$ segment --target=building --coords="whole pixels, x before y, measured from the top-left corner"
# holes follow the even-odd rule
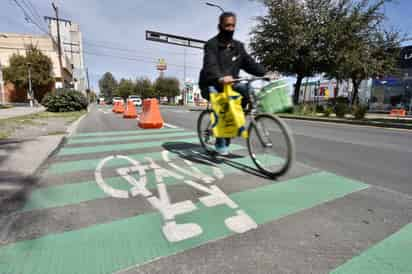
[[[60,71],[58,50],[57,49],[57,44],[52,40],[50,36],[46,35],[16,34],[18,33],[0,33],[0,66],[3,67],[9,66],[9,59],[13,54],[26,55],[26,49],[30,44],[35,46],[51,59],[53,66],[53,76],[56,82],[56,87],[63,86],[63,83],[68,84],[72,82],[73,72],[70,60],[66,55],[62,55],[62,71]],[[2,86],[2,94],[1,99],[3,103],[14,101],[25,101],[24,98],[20,98],[14,99],[13,92],[15,92],[14,88],[10,85]]]
[[[353,92],[353,86],[351,81],[343,81],[339,82],[339,86],[335,79],[327,80],[314,80],[304,79],[301,86],[300,90],[299,103],[319,103],[326,102],[328,99],[336,97],[345,97],[351,99]],[[371,88],[372,80],[363,80],[359,88],[359,100],[363,103],[367,103],[370,97]]]
[[[60,33],[60,37],[62,52],[68,59],[72,68],[73,74],[73,80],[70,84],[70,86],[79,91],[85,92],[88,87],[87,84],[87,75],[84,64],[83,51],[83,42],[82,35],[79,24],[74,23],[68,20],[63,19],[59,19],[59,31],[57,25],[57,19],[50,17],[45,17],[49,27],[49,32],[56,42],[58,39],[58,30]]]
[[[389,111],[393,108],[403,108],[410,111],[412,107],[412,46],[408,46],[403,48],[402,47],[399,63],[399,73],[396,77],[390,75],[385,77],[373,80],[370,98],[370,109],[373,111]]]
[[[70,87],[85,93],[88,87],[87,72],[84,65],[83,52],[83,46],[82,35],[79,25],[70,21],[62,19],[59,20],[59,28],[62,53],[62,70],[60,70],[60,64],[59,59],[57,21],[53,18],[49,17],[45,17],[48,23],[50,35],[38,35],[10,33],[0,33],[0,68],[8,66],[10,57],[14,54],[25,55],[27,46],[31,45],[35,46],[51,59],[53,66],[53,76],[55,79],[55,88]],[[5,86],[0,73],[0,99],[2,103],[18,101],[26,101],[27,97],[17,96],[13,86],[9,85]]]

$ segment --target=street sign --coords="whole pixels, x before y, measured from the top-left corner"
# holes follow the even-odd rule
[[[205,43],[206,42],[201,40],[197,39],[169,34],[152,31],[146,31],[146,40],[158,42],[171,44],[181,46],[194,48],[203,49]]]

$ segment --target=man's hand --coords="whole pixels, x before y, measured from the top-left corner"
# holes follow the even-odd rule
[[[225,76],[221,78],[220,77],[219,82],[225,85],[226,84],[230,84],[234,82],[234,78],[231,76]]]

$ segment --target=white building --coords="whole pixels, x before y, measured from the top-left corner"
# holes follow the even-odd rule
[[[69,60],[72,67],[73,73],[73,82],[71,83],[74,87],[74,89],[85,92],[87,88],[87,76],[84,64],[83,53],[83,42],[82,35],[79,24],[74,23],[70,21],[62,19],[59,19],[59,28],[61,41],[61,45],[62,51]],[[50,34],[54,37],[55,41],[58,41],[57,32],[58,34],[57,23],[56,18],[46,17],[47,22],[48,20]]]

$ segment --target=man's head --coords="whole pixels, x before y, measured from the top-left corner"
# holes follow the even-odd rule
[[[233,36],[236,26],[236,14],[232,12],[225,12],[220,15],[218,28],[220,33],[224,39],[229,41],[232,40]]]

